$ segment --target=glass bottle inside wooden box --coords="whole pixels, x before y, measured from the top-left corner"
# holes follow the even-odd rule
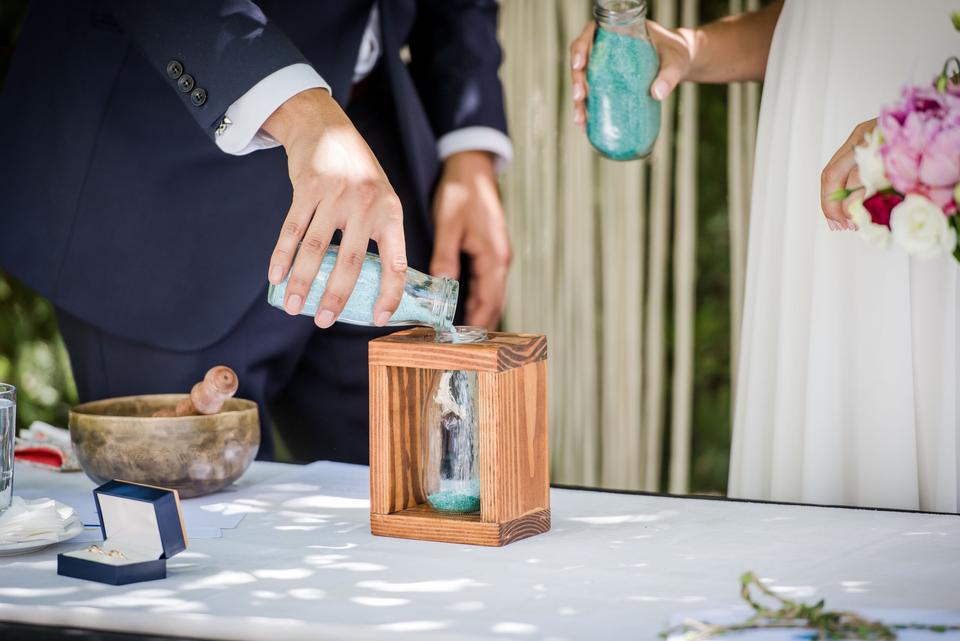
[[[445,370],[436,372],[431,391],[427,397],[423,413],[424,461],[424,485],[427,501],[434,510],[452,513],[472,513],[480,510],[480,496],[477,383],[477,372],[462,370]],[[458,327],[451,332],[438,334],[437,342],[467,343],[484,341],[487,336],[485,329],[470,327]]]

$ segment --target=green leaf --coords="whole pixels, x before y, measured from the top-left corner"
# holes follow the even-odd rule
[[[831,193],[828,198],[832,202],[838,202],[844,200],[851,195],[852,191],[844,188],[840,188]]]
[[[842,188],[838,189],[830,194],[828,198],[831,202],[838,202],[844,200],[854,193],[865,188],[861,186],[850,189]]]
[[[957,31],[960,31],[960,10],[955,12],[951,13],[951,20],[954,27]]]
[[[958,238],[958,242],[953,251],[953,255],[958,262],[960,262],[960,213],[952,215],[948,219],[952,227],[956,230]]]

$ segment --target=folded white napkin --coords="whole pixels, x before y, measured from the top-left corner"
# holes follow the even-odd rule
[[[10,507],[0,515],[0,546],[26,542],[47,543],[57,543],[66,531],[78,518],[73,508],[52,499],[25,500],[18,496],[14,496]]]

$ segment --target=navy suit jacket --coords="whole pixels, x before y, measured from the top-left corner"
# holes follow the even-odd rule
[[[264,289],[269,257],[292,196],[285,156],[280,147],[239,157],[224,154],[214,143],[215,129],[228,106],[266,75],[294,63],[307,61],[326,79],[341,105],[347,100],[362,33],[375,0],[161,0],[37,0],[30,6],[0,100],[0,265],[70,313],[120,337],[175,351],[200,349],[225,336]],[[506,129],[498,71],[501,55],[496,39],[496,0],[379,0],[385,65],[395,102],[384,106],[384,119],[396,119],[422,212],[429,212],[430,194],[439,172],[436,138],[467,125]],[[201,105],[166,72],[169,61],[178,60],[206,95]],[[400,49],[409,44],[411,63],[401,61]]]

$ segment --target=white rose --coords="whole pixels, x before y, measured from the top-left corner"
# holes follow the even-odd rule
[[[865,135],[866,144],[853,148],[861,182],[865,190],[864,198],[868,198],[879,191],[891,187],[890,183],[886,176],[883,160],[879,148],[883,141],[880,127],[876,128]]]
[[[851,215],[852,222],[856,225],[859,235],[870,244],[881,249],[885,249],[889,247],[891,240],[891,234],[890,229],[886,226],[873,223],[870,213],[863,205],[863,198],[859,198],[850,203],[848,210]]]
[[[910,194],[891,211],[891,227],[893,240],[909,254],[923,258],[931,258],[946,253],[952,253],[956,246],[956,232],[950,225],[942,210],[931,201],[923,196],[916,194]]]

